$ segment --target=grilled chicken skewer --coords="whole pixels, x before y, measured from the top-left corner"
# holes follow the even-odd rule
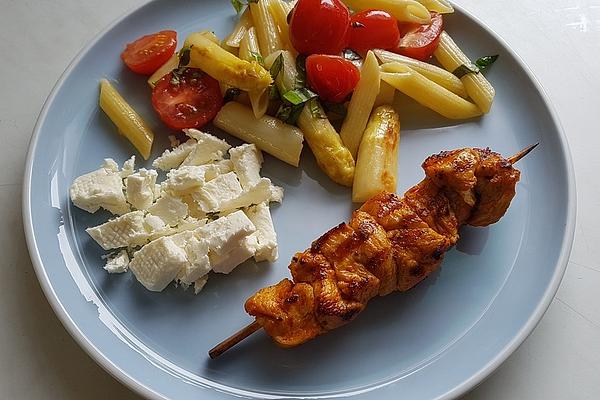
[[[405,291],[413,287],[437,269],[441,263],[445,252],[455,245],[459,237],[458,230],[461,225],[486,226],[496,222],[504,215],[513,197],[521,173],[511,166],[533,149],[534,144],[506,160],[488,149],[468,148],[445,152],[429,157],[422,165],[426,175],[425,179],[405,193],[403,199],[392,193],[382,193],[372,198],[353,214],[348,224],[342,223],[316,240],[309,249],[294,256],[290,265],[293,281],[285,279],[275,285],[261,289],[246,301],[245,310],[257,320],[210,350],[209,357],[214,358],[262,327],[282,347],[296,346],[351,321],[364,309],[371,298],[386,295],[396,290]]]

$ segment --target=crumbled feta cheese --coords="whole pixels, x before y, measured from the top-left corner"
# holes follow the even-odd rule
[[[181,200],[168,194],[163,194],[153,205],[148,208],[148,212],[151,214],[161,218],[165,223],[171,226],[175,226],[188,215],[188,206]]]
[[[175,193],[179,195],[189,193],[204,185],[208,181],[215,178],[219,173],[218,168],[213,165],[203,165],[201,166],[185,166],[170,171],[167,175],[167,179],[161,184],[161,188],[163,191]]]
[[[86,231],[103,249],[107,250],[130,246],[137,246],[146,243],[149,237],[149,233],[146,228],[144,215],[144,211],[133,211],[118,217],[98,226],[86,229]]]
[[[231,146],[225,141],[218,138],[207,133],[202,132],[195,129],[187,129],[183,131],[189,136],[197,141],[197,144],[191,152],[182,163],[181,166],[196,165],[201,165],[209,162],[221,160],[224,154],[228,151]]]
[[[209,246],[208,241],[198,235],[196,231],[186,231],[172,236],[173,241],[181,248],[185,251],[188,263],[178,272],[177,279],[181,284],[189,285],[201,277],[207,274],[211,269],[210,260],[208,256],[209,252]]]
[[[180,195],[178,198],[188,206],[188,212],[189,216],[200,219],[206,218],[207,214],[202,210],[198,204],[194,199],[190,193],[185,195]]]
[[[129,159],[124,162],[122,169],[120,173],[121,177],[125,178],[134,173],[135,169],[135,155],[132,155]]]
[[[166,171],[179,167],[181,164],[192,151],[195,147],[197,143],[194,139],[190,139],[183,143],[172,149],[168,149],[163,152],[162,155],[153,161],[152,166],[155,168]]]
[[[256,226],[256,232],[252,235],[255,235],[257,239],[257,245],[254,257],[256,262],[265,261],[273,262],[277,260],[278,256],[277,238],[272,219],[268,203],[261,203],[244,210],[250,221]]]
[[[119,171],[119,167],[117,163],[111,158],[108,158],[103,160],[103,164],[100,166],[110,172],[117,172]]]
[[[129,265],[129,267],[141,284],[149,290],[154,291],[162,291],[177,275],[188,263],[187,257],[185,251],[175,244],[170,237],[162,237],[143,247],[135,253]]]
[[[103,268],[109,273],[123,273],[127,271],[129,262],[129,257],[126,250],[122,250],[114,255],[108,257],[106,264]]]
[[[192,197],[196,200],[203,212],[216,212],[221,209],[221,205],[228,202],[237,197],[242,193],[242,189],[235,173],[230,171],[229,173],[217,176],[217,177],[203,185],[200,189],[192,194]]]
[[[226,254],[232,250],[241,239],[255,232],[256,228],[244,213],[243,211],[238,211],[213,221],[198,229],[200,236],[208,240],[210,252],[220,255]]]
[[[245,144],[231,149],[230,148],[229,152],[235,173],[236,173],[243,189],[248,189],[257,184],[260,179],[260,171],[263,160],[260,150],[253,144]]]
[[[196,295],[200,293],[200,292],[203,288],[207,282],[208,278],[208,274],[203,277],[200,278],[194,282],[194,292]]]
[[[213,165],[218,169],[218,173],[221,174],[225,174],[229,172],[233,171],[233,164],[231,160],[227,159],[223,159],[216,162],[211,165]]]
[[[274,187],[271,183],[270,179],[266,178],[260,178],[260,180],[253,186],[245,190],[237,196],[227,201],[220,202],[220,209],[223,210],[237,209],[250,206],[251,205],[271,201],[274,193],[279,193],[279,189],[273,189]]]
[[[70,196],[74,205],[82,209],[91,213],[96,212],[99,208],[103,208],[114,214],[122,215],[130,211],[123,190],[123,182],[118,172],[114,170],[114,165],[106,164],[108,168],[101,168],[97,170],[83,175],[76,178],[70,188]]]
[[[150,207],[154,201],[155,184],[158,175],[155,170],[148,170],[141,168],[138,172],[130,175],[126,179],[126,193],[127,201],[135,208],[139,210],[144,210]]]
[[[228,274],[239,265],[254,255],[257,245],[256,236],[250,235],[237,242],[233,248],[228,253],[221,255],[211,252],[210,259],[213,271],[219,273]]]

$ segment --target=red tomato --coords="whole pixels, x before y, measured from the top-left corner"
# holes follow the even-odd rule
[[[364,52],[370,49],[377,48],[387,50],[395,49],[398,45],[400,39],[400,35],[397,20],[388,13],[381,10],[367,10],[354,14],[351,19],[350,38],[349,48],[360,52]]]
[[[149,75],[156,71],[162,65],[174,54],[177,44],[177,32],[170,30],[165,30],[156,33],[144,36],[126,45],[125,49],[121,54],[121,58],[132,71],[140,74]]]
[[[406,25],[400,26],[400,30],[407,32],[402,37],[395,52],[409,57],[424,61],[430,58],[437,47],[439,42],[440,35],[443,30],[443,15],[431,12],[431,24],[411,26]]]
[[[173,71],[157,82],[152,93],[152,105],[164,123],[172,129],[197,128],[204,126],[213,119],[223,105],[223,99],[218,81],[197,69],[187,68],[183,73],[174,75]]]
[[[314,54],[339,54],[347,44],[350,16],[348,8],[339,0],[299,0],[292,11],[290,22],[290,40],[295,49],[300,53],[305,55]]]
[[[306,58],[306,72],[308,85],[319,95],[322,100],[330,102],[339,103],[345,101],[348,96],[355,88],[360,78],[360,71],[353,63],[339,56],[325,55],[312,55]]]

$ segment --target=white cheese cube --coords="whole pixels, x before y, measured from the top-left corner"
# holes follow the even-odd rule
[[[135,169],[135,155],[132,155],[129,159],[124,162],[120,175],[123,179],[134,173]]]
[[[187,265],[188,261],[184,250],[175,244],[171,238],[167,237],[162,237],[143,247],[135,253],[129,265],[129,267],[139,282],[150,291],[161,291],[177,276],[178,272]]]
[[[256,228],[244,213],[243,211],[237,211],[233,213],[213,221],[198,229],[200,236],[206,238],[208,241],[211,254],[223,255],[233,250],[238,242],[245,237],[255,232]]]
[[[161,156],[154,160],[152,164],[153,167],[164,171],[168,171],[175,168],[179,167],[186,158],[194,149],[197,143],[194,139],[190,139],[184,143],[179,145],[172,149],[168,149],[163,152]]]
[[[188,206],[181,200],[168,194],[163,194],[153,205],[148,208],[148,212],[153,215],[159,217],[167,224],[171,226],[175,226],[188,215]]]
[[[103,249],[108,250],[122,247],[133,246],[137,246],[146,243],[150,235],[146,228],[144,213],[143,211],[133,211],[111,220],[98,226],[86,229],[86,231]]]
[[[208,276],[208,274],[200,278],[194,282],[194,293],[197,295],[203,288],[207,282]]]
[[[180,165],[184,166],[195,165],[200,165],[215,161],[221,160],[223,156],[231,146],[227,142],[209,134],[193,129],[188,129],[183,131],[189,136],[196,140],[197,144],[191,152]]]
[[[119,172],[119,167],[117,163],[111,158],[107,158],[103,160],[103,164],[100,166],[110,172]]]
[[[270,179],[266,178],[260,178],[260,180],[253,186],[245,190],[234,198],[220,203],[220,210],[226,210],[237,209],[250,206],[251,205],[271,201],[271,200],[275,192],[275,197],[278,198],[282,196],[283,190],[272,185]]]
[[[250,221],[256,226],[256,232],[252,235],[256,236],[257,242],[256,251],[254,255],[255,261],[268,261],[273,262],[277,260],[278,256],[277,238],[272,219],[268,203],[261,203],[244,210]]]
[[[217,176],[217,177],[203,185],[200,189],[192,194],[192,196],[199,205],[202,211],[207,212],[216,212],[222,209],[221,205],[230,201],[236,198],[242,194],[242,188],[234,172],[229,172],[229,173]]]
[[[253,144],[245,144],[231,149],[230,148],[229,152],[235,173],[236,173],[243,189],[249,189],[258,183],[260,179],[260,171],[263,160],[260,150]]]
[[[192,192],[201,187],[208,181],[215,178],[219,173],[219,169],[213,165],[204,165],[200,166],[183,166],[178,169],[174,169],[168,172],[166,180],[161,183],[161,188],[163,191],[170,192],[180,195]]]
[[[236,267],[254,255],[257,244],[256,238],[253,234],[244,238],[236,244],[232,250],[224,255],[220,255],[215,253],[211,253],[210,260],[213,271],[224,274],[228,274]]]
[[[129,262],[129,257],[126,250],[122,250],[114,255],[108,257],[106,264],[103,268],[109,273],[122,273],[127,271]]]
[[[70,196],[74,205],[91,213],[95,213],[98,209],[103,208],[114,214],[122,215],[130,211],[123,190],[123,182],[118,172],[114,170],[114,165],[106,164],[107,168],[101,168],[97,170],[83,175],[75,179],[70,188]]]
[[[126,179],[126,197],[128,202],[135,208],[139,210],[145,210],[151,206],[154,201],[155,184],[158,175],[155,170],[148,170],[141,168],[138,172],[130,175]]]
[[[185,267],[180,270],[177,276],[178,281],[185,285],[190,285],[200,278],[205,275],[211,270],[211,266],[209,256],[209,248],[208,241],[189,231],[174,235],[174,237],[184,234],[183,241],[177,244],[184,249],[188,262]]]
[[[224,159],[216,162],[211,165],[213,165],[218,169],[218,173],[221,174],[225,174],[234,170],[232,161],[228,159]]]

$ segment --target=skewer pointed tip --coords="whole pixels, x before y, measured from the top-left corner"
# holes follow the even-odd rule
[[[525,148],[509,158],[508,159],[509,163],[512,165],[514,164],[531,152],[531,151],[539,145],[539,142]]]

